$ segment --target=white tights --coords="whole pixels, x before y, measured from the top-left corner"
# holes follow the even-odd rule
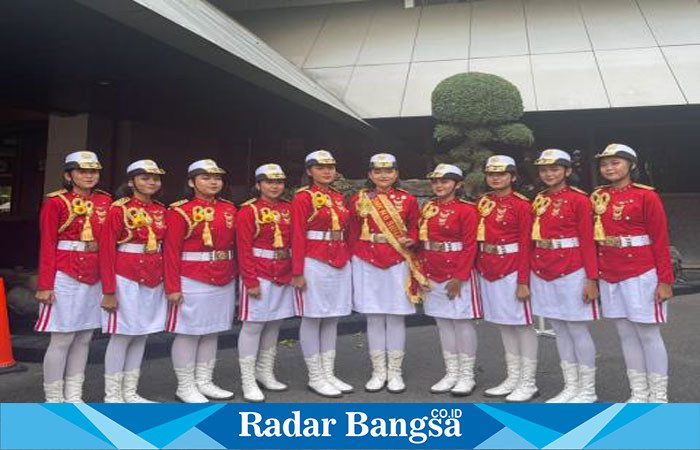
[[[105,374],[111,374],[128,371],[140,368],[146,344],[147,335],[134,335],[112,334],[109,341],[105,355]]]
[[[477,336],[476,331],[471,320],[465,319],[450,319],[436,318],[438,327],[442,351],[454,354],[465,354],[471,356],[475,356],[477,347]]]
[[[43,361],[44,382],[48,383],[62,380],[67,376],[71,376],[84,373],[88,357],[89,349],[89,345],[93,334],[93,330],[83,330],[75,332],[52,332],[50,342]]]
[[[304,357],[307,358],[320,353],[324,353],[331,350],[335,350],[336,346],[338,317],[328,318],[317,318],[303,317],[301,323],[299,333],[301,347]]]
[[[404,351],[406,334],[404,316],[400,315],[386,314],[367,314],[367,334],[369,350],[384,350],[388,351],[397,350]]]
[[[218,343],[218,333],[203,335],[193,335],[177,334],[173,342],[171,353],[172,362],[175,368],[184,368],[197,363],[203,363],[208,362],[216,358],[216,354]]]
[[[536,332],[533,327],[524,325],[499,325],[499,327],[505,351],[512,354],[534,360],[537,359],[538,344]]]
[[[632,369],[643,372],[663,375],[667,375],[668,371],[668,357],[664,342],[660,332],[660,326],[656,324],[635,323],[625,319],[616,319],[617,330],[620,337],[624,357],[627,369]]]
[[[580,364],[590,368],[595,368],[595,346],[586,322],[555,320],[550,318],[550,322],[556,334],[556,342],[560,358],[563,361]]]
[[[266,350],[276,346],[281,325],[283,320],[273,320],[275,321],[263,322],[246,321],[242,325],[238,340],[238,347],[239,357],[253,356],[257,356],[259,349]]]

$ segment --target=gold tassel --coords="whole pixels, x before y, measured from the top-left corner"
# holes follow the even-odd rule
[[[275,221],[274,228],[274,234],[273,247],[276,248],[280,248],[284,247],[282,234],[279,225]]]
[[[81,241],[95,241],[92,228],[91,223],[90,216],[86,214],[85,219],[81,233],[80,238]]]
[[[606,236],[601,217],[600,215],[596,215],[595,217],[594,224],[594,240],[598,241],[602,241],[605,240]]]
[[[551,203],[551,198],[545,196],[539,193],[532,204],[532,210],[536,217],[533,225],[531,238],[534,240],[542,240],[540,222],[540,217],[546,213],[547,209]]]
[[[541,235],[540,224],[540,218],[541,217],[537,216],[534,221],[532,229],[532,239],[535,240],[540,240],[542,239]]]
[[[370,231],[367,217],[364,217],[362,226],[361,231],[360,240],[366,241],[370,240]]]
[[[489,216],[493,209],[497,204],[489,198],[488,195],[484,195],[478,203],[477,208],[479,212],[480,216],[480,220],[477,229],[477,241],[485,241],[485,217]]]
[[[419,232],[419,240],[424,241],[428,241],[428,220],[423,220],[420,227]]]
[[[151,226],[149,226],[151,225],[147,226],[148,233],[147,242],[145,246],[145,248],[146,252],[151,253],[156,252],[157,250],[157,243],[156,236]]]
[[[213,243],[212,236],[210,228],[209,223],[210,222],[206,221],[205,222],[204,228],[202,234],[202,238],[204,245],[209,247],[213,247]]]
[[[485,241],[485,228],[484,217],[482,216],[479,221],[479,223],[477,229],[477,241]]]
[[[440,210],[438,206],[431,202],[430,202],[422,209],[421,220],[421,224],[419,230],[419,240],[424,241],[428,241],[428,221],[439,213]]]
[[[591,203],[592,203],[595,216],[594,223],[594,240],[599,241],[605,240],[606,236],[601,216],[606,212],[609,203],[611,199],[611,197],[609,193],[596,190],[591,195]]]
[[[332,206],[329,206],[331,214],[332,224],[332,231],[340,231],[341,229],[337,212],[333,208]]]

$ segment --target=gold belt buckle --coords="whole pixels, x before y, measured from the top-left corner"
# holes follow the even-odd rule
[[[86,241],[85,244],[84,251],[87,252],[96,252],[99,250],[99,246],[97,241]]]
[[[606,236],[605,240],[604,241],[606,246],[618,247],[622,246],[620,237],[618,236]]]
[[[273,255],[274,259],[285,259],[289,257],[289,255],[288,250],[284,249],[275,249],[277,250],[273,250]]]
[[[446,243],[442,242],[433,242],[434,250],[436,251],[440,251],[445,252],[447,247]]]
[[[378,233],[371,235],[371,241],[374,243],[387,243],[388,241],[385,235]]]
[[[212,252],[213,260],[216,261],[228,260],[228,251],[220,250]]]
[[[330,240],[342,240],[343,238],[343,236],[342,231],[328,231],[329,235],[328,235]]]

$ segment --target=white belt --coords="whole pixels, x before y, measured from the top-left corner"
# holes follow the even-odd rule
[[[605,246],[616,247],[639,247],[651,245],[651,238],[647,235],[638,235],[636,236],[608,236],[603,240],[598,241],[601,245]]]
[[[219,251],[202,252],[198,252],[188,251],[182,252],[181,257],[182,262],[183,261],[208,262],[213,261],[218,261],[233,260],[233,251],[229,250],[217,250]]]
[[[273,250],[257,248],[253,248],[253,255],[260,258],[276,260],[283,259],[287,259],[291,257],[291,251],[288,249],[283,249]]]
[[[329,231],[309,230],[306,235],[307,239],[312,240],[335,241],[344,240],[344,231]]]
[[[579,247],[579,241],[577,237],[572,238],[550,239],[544,239],[536,240],[535,244],[537,248],[546,249],[559,249],[574,248]]]
[[[513,243],[501,245],[497,245],[481,243],[480,247],[481,251],[486,253],[493,254],[497,254],[501,255],[506,254],[517,253],[519,250],[519,243]]]
[[[60,250],[72,251],[81,252],[88,252],[88,251],[92,252],[97,251],[92,249],[88,250],[87,248],[88,244],[95,241],[86,242],[88,241],[66,240],[59,240],[57,244],[57,249]]]
[[[423,241],[423,248],[427,250],[434,251],[450,252],[459,251],[463,250],[463,242],[447,242],[427,241]]]
[[[146,244],[126,243],[119,244],[117,247],[117,251],[124,253],[136,254],[157,253],[161,253],[161,242],[158,242],[157,249],[153,252],[147,252],[145,248]]]

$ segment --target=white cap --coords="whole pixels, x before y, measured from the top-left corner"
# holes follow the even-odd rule
[[[279,165],[275,164],[265,164],[260,166],[256,169],[255,174],[256,181],[267,179],[268,180],[285,180],[286,176],[282,169]]]
[[[153,174],[157,174],[161,175],[166,173],[164,170],[159,168],[157,164],[153,160],[147,159],[139,160],[132,163],[128,166],[126,170],[127,174],[131,174],[133,172]]]
[[[397,161],[394,155],[386,153],[381,153],[373,155],[370,159],[370,168],[397,168]]]
[[[497,172],[516,171],[516,164],[514,159],[508,156],[504,155],[493,155],[486,160],[485,172]]]
[[[570,167],[572,162],[570,155],[566,152],[558,149],[546,149],[540,154],[539,158],[535,160],[534,165],[553,165],[555,164]]]
[[[64,162],[64,168],[67,170],[80,168],[81,169],[103,169],[96,154],[90,151],[77,151],[79,152],[74,152],[67,155]]]
[[[431,179],[440,178],[444,178],[455,179],[460,181],[464,178],[463,171],[458,167],[454,165],[441,163],[437,165],[433,171],[427,174],[427,178]]]
[[[608,145],[604,150],[604,151],[596,155],[596,158],[599,158],[617,156],[635,160],[637,160],[637,155],[635,151],[627,145],[621,144],[617,144],[613,143]]]
[[[308,154],[305,159],[305,163],[307,167],[315,165],[335,165],[336,161],[330,152],[323,150],[318,150]]]
[[[191,176],[203,173],[214,174],[226,174],[225,170],[221,169],[214,160],[210,159],[202,159],[204,160],[199,160],[189,165],[188,170],[188,176]]]

